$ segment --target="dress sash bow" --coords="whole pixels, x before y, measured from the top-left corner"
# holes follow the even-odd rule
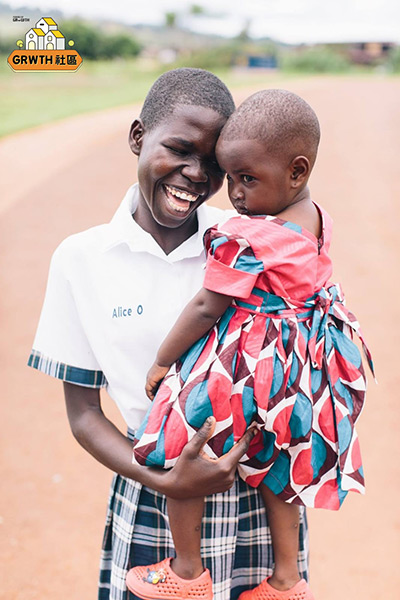
[[[362,344],[363,350],[372,373],[375,379],[373,363],[371,354],[367,345],[359,323],[355,315],[348,310],[345,305],[345,299],[341,288],[339,284],[332,284],[327,288],[323,288],[312,297],[305,302],[304,307],[312,309],[312,322],[308,347],[313,367],[317,369],[321,369],[325,345],[325,338],[328,326],[328,316],[349,326],[352,331],[357,334]]]

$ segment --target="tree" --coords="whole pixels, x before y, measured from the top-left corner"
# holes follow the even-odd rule
[[[176,26],[177,22],[177,13],[175,12],[168,12],[166,13],[165,14],[165,25],[170,28],[172,28]]]
[[[193,4],[190,6],[189,13],[192,15],[204,15],[205,13],[205,8],[198,4]]]
[[[88,58],[94,60],[101,59],[111,59],[117,57],[124,57],[135,56],[140,53],[141,46],[134,37],[125,33],[119,33],[108,35],[92,25],[78,19],[71,19],[60,24],[60,29],[64,35],[67,41],[74,40],[74,47],[83,58]]]
[[[237,39],[241,42],[246,42],[250,39],[250,35],[249,32],[251,24],[251,20],[250,19],[246,19],[243,28],[239,34],[238,33]]]

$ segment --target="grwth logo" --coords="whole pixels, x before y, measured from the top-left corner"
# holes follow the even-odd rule
[[[42,17],[36,24],[36,26],[28,30],[25,36],[25,49],[22,49],[24,45],[24,40],[18,40],[16,43],[20,50],[16,50],[11,53],[8,58],[8,63],[14,71],[76,71],[82,62],[82,58],[75,49],[65,49],[66,40],[55,21],[50,17]],[[71,48],[75,43],[71,39],[68,44]]]

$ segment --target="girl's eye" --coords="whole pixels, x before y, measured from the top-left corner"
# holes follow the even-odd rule
[[[230,175],[228,173],[226,176],[227,181],[230,182],[232,181],[232,179]]]
[[[255,178],[249,175],[243,175],[242,178],[244,183],[251,183]]]
[[[176,154],[180,156],[183,156],[187,154],[187,151],[185,150],[170,146],[166,145],[165,146],[166,148]]]

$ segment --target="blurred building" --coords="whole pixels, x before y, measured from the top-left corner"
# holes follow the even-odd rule
[[[360,64],[375,64],[387,58],[391,50],[395,47],[395,43],[385,42],[360,42],[349,45],[349,57],[353,63]]]
[[[376,65],[380,64],[386,60],[390,52],[396,45],[394,42],[373,41],[364,42],[340,43],[321,44],[316,46],[328,48],[346,57],[354,64],[367,65]]]

